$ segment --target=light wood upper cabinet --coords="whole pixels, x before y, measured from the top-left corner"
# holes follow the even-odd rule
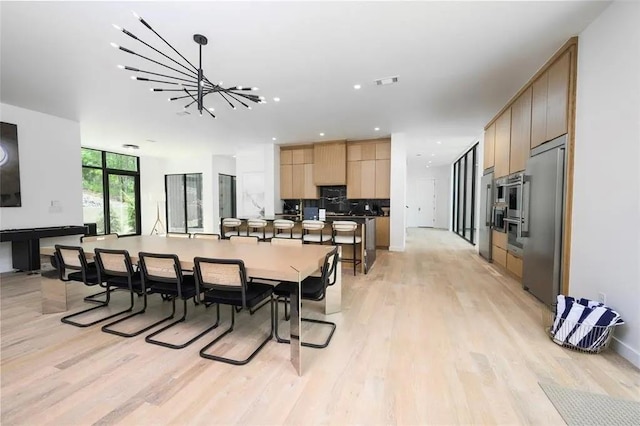
[[[303,164],[305,163],[304,158],[304,149],[294,149],[290,152],[292,152],[292,164]]]
[[[494,174],[496,178],[507,176],[509,173],[511,124],[511,108],[507,108],[495,122],[496,129],[495,140],[495,159]]]
[[[361,198],[361,161],[349,161],[347,164],[347,198],[352,199],[356,199]]]
[[[532,88],[530,87],[523,92],[513,104],[511,110],[511,137],[510,150],[509,173],[513,173],[526,170],[526,162],[529,156],[531,137],[531,116],[532,94]]]
[[[358,161],[362,160],[362,145],[358,144],[348,144],[347,147],[347,160],[350,161]]]
[[[281,164],[280,169],[280,199],[293,199],[293,166],[290,164]]]
[[[571,52],[566,52],[549,68],[548,73],[547,117],[546,140],[548,141],[567,133],[568,100],[569,96],[569,82],[571,58]]]
[[[571,67],[571,52],[567,51],[559,58],[533,83],[532,104],[531,148],[535,148],[545,142],[567,133],[568,127],[569,84]]]
[[[314,183],[314,164],[304,164],[303,167],[304,168],[303,175],[303,190],[300,198],[305,199],[317,199],[319,195],[318,192],[318,187]]]
[[[376,145],[373,143],[367,143],[361,145],[362,155],[362,160],[375,160],[376,158]]]
[[[292,167],[292,192],[293,198],[297,199],[302,198],[304,191],[304,164],[293,164]]]
[[[314,185],[346,185],[346,159],[347,155],[345,142],[339,142],[337,143],[323,143],[314,145]]]
[[[383,217],[375,217],[376,235],[376,246],[388,248],[390,244],[390,216],[385,216]]]
[[[391,156],[391,149],[390,142],[386,141],[388,142],[377,142],[375,145],[375,159],[378,160],[390,160]]]
[[[288,165],[293,164],[292,161],[292,151],[290,150],[285,150],[281,149],[280,154],[280,164],[283,165]]]
[[[390,159],[381,159],[379,160],[375,160],[375,198],[382,199],[386,199],[390,198]]]
[[[360,162],[361,164],[361,187],[360,198],[375,198],[376,180],[376,160],[364,160]]]
[[[484,154],[483,169],[487,169],[494,166],[495,131],[495,121],[492,125],[485,130],[484,139]]]

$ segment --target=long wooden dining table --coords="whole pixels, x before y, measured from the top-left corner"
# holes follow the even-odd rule
[[[201,257],[231,259],[241,259],[244,263],[249,277],[280,281],[298,282],[298,294],[291,297],[291,361],[300,376],[302,372],[302,332],[300,312],[301,307],[300,294],[300,282],[317,271],[324,261],[325,255],[334,247],[326,245],[307,245],[295,246],[273,245],[269,243],[247,244],[233,243],[227,240],[189,239],[154,236],[134,236],[80,243],[88,259],[93,259],[95,248],[127,250],[133,262],[138,262],[138,252],[167,253],[178,255],[183,270],[192,270],[194,266],[194,257]],[[337,266],[336,282],[327,289],[324,301],[325,314],[339,312],[341,308],[341,265]],[[55,248],[50,246],[41,248],[40,255],[53,256]]]

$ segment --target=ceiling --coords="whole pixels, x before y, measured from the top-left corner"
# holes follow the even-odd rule
[[[258,143],[294,143],[341,139],[366,139],[404,133],[409,141],[408,156],[414,161],[432,161],[432,165],[448,164],[480,137],[483,127],[566,40],[580,32],[607,6],[608,2],[171,2],[10,2],[0,2],[1,102],[81,122],[82,145],[121,152],[123,143],[140,145],[139,155],[173,156],[210,154],[231,155]],[[258,86],[269,103],[232,110],[218,94],[205,97],[205,106],[214,108],[218,119],[181,114],[183,104],[166,101],[167,94],[150,92],[153,83],[130,80],[131,73],[116,68],[117,63],[164,73],[162,69],[109,46],[111,41],[152,58],[159,56],[111,26],[116,23],[159,49],[163,43],[131,14],[135,11],[194,64],[199,54],[192,34],[201,33],[210,40],[203,50],[203,69],[209,80],[230,85]],[[376,87],[374,79],[399,75],[398,84]]]

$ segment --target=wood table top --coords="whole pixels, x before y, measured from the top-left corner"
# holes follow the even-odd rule
[[[302,280],[314,272],[322,265],[325,255],[334,247],[326,245],[278,246],[267,243],[259,243],[255,245],[232,243],[228,240],[215,240],[171,238],[156,236],[134,236],[108,240],[88,242],[77,244],[83,248],[88,259],[93,259],[95,248],[128,250],[133,262],[138,262],[138,252],[176,254],[180,260],[182,268],[186,270],[193,269],[195,257],[201,257],[231,259],[240,259],[244,261],[247,272],[250,277],[279,280],[298,281],[298,270]],[[41,247],[40,254],[49,256],[53,255],[55,250],[53,246]]]

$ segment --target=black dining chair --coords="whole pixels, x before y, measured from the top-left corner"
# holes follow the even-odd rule
[[[196,298],[198,294],[195,284],[193,275],[183,275],[179,260],[176,254],[162,254],[139,252],[139,261],[143,285],[148,294],[159,293],[172,301],[172,313],[169,319],[174,317],[176,310],[176,299],[183,300],[183,315],[177,320],[146,336],[145,341],[149,343],[173,349],[181,349],[188,346],[218,326],[217,323],[207,328],[194,337],[183,343],[175,344],[155,339],[155,337],[172,327],[186,320],[187,314],[187,301],[192,298]]]
[[[273,336],[273,305],[271,305],[270,328],[269,334],[247,358],[239,360],[208,354],[207,351],[227,335],[233,331],[235,323],[236,306],[242,309],[250,309],[255,307],[266,299],[270,301],[272,296],[273,286],[268,284],[248,282],[245,266],[243,260],[217,259],[197,257],[194,260],[194,273],[196,281],[196,292],[201,293],[205,303],[225,304],[231,306],[231,322],[229,328],[200,350],[200,356],[204,358],[223,362],[235,365],[243,365],[248,363],[266,344]],[[216,324],[219,322],[219,310]]]
[[[100,286],[105,288],[105,301],[91,301],[99,305],[62,317],[61,322],[78,327],[88,327],[99,323],[131,311],[132,306],[125,310],[85,323],[79,322],[72,319],[92,311],[108,307],[111,299],[111,287],[108,283],[104,284],[108,277],[100,275],[95,264],[87,262],[86,256],[82,248],[77,246],[55,245],[55,257],[59,275],[59,279],[66,282],[72,281],[81,282],[87,286]]]
[[[326,254],[321,271],[321,277],[311,276],[304,279],[301,283],[301,300],[308,300],[319,301],[324,299],[327,287],[335,283],[337,275],[338,253],[338,248],[336,247]],[[287,312],[287,306],[290,301],[290,295],[298,290],[298,283],[294,282],[283,282],[275,286],[273,292],[276,297],[274,303],[275,307],[274,322],[274,330],[276,339],[280,343],[290,343],[290,340],[280,337],[278,333],[278,303],[282,300],[285,304],[285,319],[289,319]],[[301,321],[325,325],[330,326],[330,333],[324,343],[319,344],[307,342],[302,342],[302,346],[314,348],[325,348],[329,345],[336,328],[336,324],[332,322],[308,318],[301,318]]]

